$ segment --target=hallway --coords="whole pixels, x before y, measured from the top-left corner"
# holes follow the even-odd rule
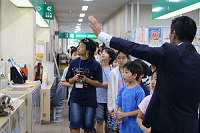
[[[63,116],[59,118],[64,120],[63,121],[63,122],[56,123],[52,123],[43,125],[41,125],[41,133],[70,133],[69,124],[68,114],[69,112],[68,108],[67,99],[63,100],[64,104],[63,103],[64,108],[62,113],[59,113],[63,115]]]

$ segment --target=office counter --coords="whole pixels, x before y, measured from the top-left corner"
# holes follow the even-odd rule
[[[25,100],[21,99],[21,101],[19,98],[18,103],[18,104],[14,111],[11,111],[10,115],[5,117],[0,117],[0,133],[25,133],[26,129],[26,120],[24,119],[26,114],[26,111]]]
[[[40,132],[40,126],[41,126],[40,122],[41,116],[40,118],[41,110],[41,97],[40,93],[41,89],[41,85],[40,81],[36,81],[36,85],[35,85],[32,87],[24,88],[26,87],[16,87],[18,88],[12,87],[7,87],[1,92],[4,92],[8,94],[12,97],[18,96],[19,99],[24,99],[26,104],[26,116],[25,114],[26,122],[26,129],[27,133],[36,133]]]
[[[53,81],[54,82],[52,82],[47,85],[42,85],[41,88],[42,88],[41,91],[41,124],[49,124],[50,122],[50,98],[51,88],[56,85],[56,80],[55,76]]]

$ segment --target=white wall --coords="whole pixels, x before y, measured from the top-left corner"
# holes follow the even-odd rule
[[[104,31],[110,34],[119,37],[121,37],[125,34],[124,31],[125,22],[124,24],[125,18],[125,6],[123,6],[111,16],[105,21],[103,23],[103,31]],[[152,20],[152,7],[150,6],[140,6],[140,14],[139,23],[139,27],[146,26],[170,26],[172,18],[164,20]],[[200,11],[197,10],[193,11],[182,15],[186,15],[189,16],[195,20],[197,25],[199,24],[199,12]],[[128,9],[128,31],[132,30],[131,29],[131,6],[129,6]],[[137,6],[134,6],[134,30],[137,26]]]
[[[8,58],[13,57],[16,62],[19,63],[28,63],[29,65],[29,74],[30,80],[34,80],[34,68],[36,60],[35,53],[36,30],[36,17],[35,10],[32,8],[18,8],[14,5],[8,0],[0,0],[0,45],[1,57],[5,60],[6,64],[6,78],[8,78],[7,73],[10,72],[10,63],[7,62]]]
[[[50,28],[42,28],[37,25],[36,26],[36,40],[38,40],[46,42],[50,42],[51,41],[50,36]]]
[[[125,17],[124,13],[125,15],[125,8],[124,6],[122,7],[111,16],[104,22],[103,23],[103,31],[118,37],[122,37],[124,33],[125,28],[124,23],[125,25],[124,21]]]

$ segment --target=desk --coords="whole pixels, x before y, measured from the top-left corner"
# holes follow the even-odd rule
[[[40,110],[41,94],[40,96],[41,85],[40,81],[36,81],[36,85],[32,87],[26,88],[13,88],[9,87],[5,88],[3,92],[4,92],[10,95],[12,94],[15,95],[19,95],[21,94],[20,98],[25,100],[26,102],[26,129],[27,133],[39,133],[40,127],[40,113],[41,108]],[[26,98],[22,95],[25,94],[26,96]]]
[[[54,76],[54,81],[50,83],[47,85],[42,85],[41,88],[42,88],[41,91],[41,124],[49,124],[50,122],[50,99],[51,87],[55,86],[56,84],[56,79]]]

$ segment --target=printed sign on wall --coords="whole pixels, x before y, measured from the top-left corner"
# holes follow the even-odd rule
[[[195,37],[193,43],[195,45],[200,45],[200,28],[197,28],[196,36]]]
[[[148,37],[148,29],[146,28],[136,28],[136,31],[135,42],[141,44],[147,44],[148,42],[147,43]]]
[[[154,46],[161,46],[161,28],[149,28],[149,45]]]
[[[170,39],[169,36],[171,29],[169,28],[163,28],[163,43],[167,42],[170,43]]]

